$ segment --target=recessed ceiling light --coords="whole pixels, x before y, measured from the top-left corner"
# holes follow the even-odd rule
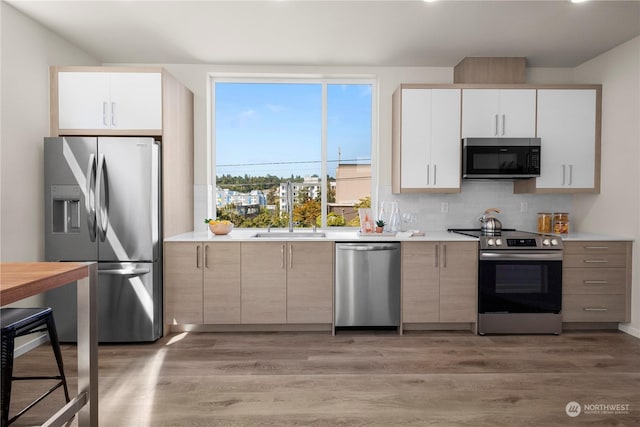
[[[589,0],[571,0],[572,3],[581,3],[586,2]]]

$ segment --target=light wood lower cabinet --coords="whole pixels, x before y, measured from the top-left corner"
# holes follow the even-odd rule
[[[242,244],[242,323],[286,323],[291,324],[332,323],[333,255],[333,242],[258,242]]]
[[[240,262],[241,244],[237,242],[231,243],[204,243],[204,269],[203,292],[203,320],[205,324],[237,324],[241,322],[241,266]]]
[[[203,245],[198,242],[171,242],[164,245],[164,298],[165,304],[164,320],[165,324],[203,324],[203,261],[202,257]]]
[[[440,242],[441,251],[440,272],[440,322],[476,322],[477,316],[477,300],[478,252],[478,246],[476,242]]]
[[[287,277],[287,324],[332,323],[333,279],[334,274],[333,269],[333,242],[288,242],[287,247],[288,264]]]
[[[224,325],[255,324],[331,324],[333,311],[333,242],[166,242],[164,250],[165,323],[172,325],[193,324]]]
[[[475,323],[477,314],[477,272],[478,264],[477,242],[403,242],[402,251],[402,313],[403,323]]]
[[[419,323],[428,322],[439,322],[440,310],[440,291],[439,270],[436,252],[438,248],[438,242],[404,242],[402,246],[402,316],[403,322]]]
[[[247,324],[274,323],[285,324],[286,318],[286,242],[268,242],[246,243],[242,242],[241,247],[241,305],[242,309],[241,322]]]
[[[164,248],[165,323],[172,324],[227,324],[240,323],[240,243],[167,242]]]
[[[564,241],[563,278],[563,292],[562,313],[564,322],[630,322],[631,262],[631,242],[619,241]]]

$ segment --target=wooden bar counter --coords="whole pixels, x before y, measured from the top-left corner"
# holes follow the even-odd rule
[[[67,284],[74,281],[78,282],[77,312],[78,316],[78,340],[77,345],[78,361],[78,394],[46,422],[43,426],[62,426],[77,413],[79,414],[78,427],[98,426],[98,363],[96,294],[97,276],[97,264],[77,262],[34,262],[32,263],[0,263],[0,302],[3,306]]]

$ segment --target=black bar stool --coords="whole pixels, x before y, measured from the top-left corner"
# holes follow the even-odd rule
[[[0,313],[1,337],[1,410],[0,427],[6,427],[58,388],[63,385],[66,402],[70,402],[66,379],[64,374],[63,363],[61,352],[51,308],[1,308]],[[51,345],[56,358],[59,371],[59,376],[13,377],[14,350],[15,338],[22,336],[44,331],[48,331]],[[21,380],[53,380],[59,380],[56,384],[46,392],[23,409],[16,415],[9,419],[9,415],[12,381]]]

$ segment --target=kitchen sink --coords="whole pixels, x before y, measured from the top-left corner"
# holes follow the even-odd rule
[[[323,232],[297,232],[280,231],[276,232],[259,232],[251,237],[266,239],[294,239],[321,238],[325,238],[326,234]]]

